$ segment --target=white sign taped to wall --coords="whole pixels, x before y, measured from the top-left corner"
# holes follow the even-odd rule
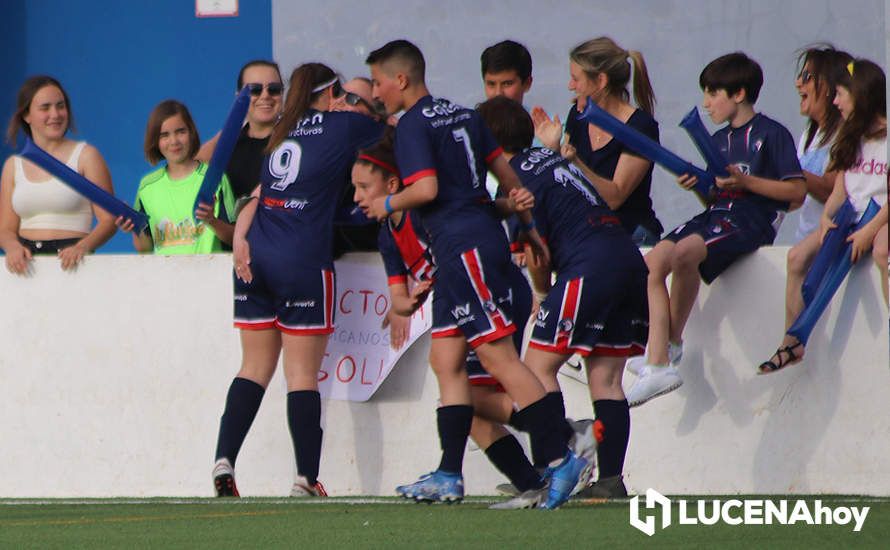
[[[382,322],[390,306],[390,300],[387,277],[381,262],[371,264],[351,259],[347,256],[335,262],[337,295],[335,305],[335,331],[330,337],[319,375],[319,390],[323,398],[354,401],[368,401],[392,370],[398,360],[420,336],[432,327],[432,295],[427,301],[411,318],[409,338],[399,350],[393,350],[390,344],[390,328],[382,328]]]
[[[196,6],[195,12],[197,17],[234,17],[238,16],[238,0],[196,0],[195,4]]]

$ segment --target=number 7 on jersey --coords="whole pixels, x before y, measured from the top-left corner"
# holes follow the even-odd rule
[[[465,127],[461,127],[452,131],[452,134],[456,142],[463,143],[467,158],[473,182],[473,188],[478,188],[480,185],[480,179],[476,169],[476,161],[469,135]]]

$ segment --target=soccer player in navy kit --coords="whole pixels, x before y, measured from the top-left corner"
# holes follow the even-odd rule
[[[499,471],[505,474],[519,492],[542,488],[543,484],[538,473],[529,462],[518,440],[504,428],[512,412],[512,401],[506,395],[497,380],[483,369],[475,353],[471,351],[466,358],[466,369],[470,384],[474,413],[470,435]],[[421,306],[431,288],[436,268],[429,246],[429,238],[417,212],[410,211],[396,211],[385,220],[379,234],[379,247],[388,278],[393,312],[395,316],[409,317]],[[401,188],[391,139],[387,136],[377,144],[360,152],[352,171],[352,180],[355,187],[355,201],[364,209],[369,208],[373,199],[397,192]],[[525,323],[531,312],[531,297],[528,282],[517,266],[511,272],[511,301],[516,317],[517,331],[512,335],[517,351],[521,349]],[[445,300],[434,298],[432,338],[449,336],[450,313]]]
[[[806,194],[805,180],[797,157],[794,139],[785,127],[753,109],[764,80],[760,66],[743,53],[737,52],[717,58],[705,67],[699,78],[704,95],[703,105],[714,123],[728,123],[711,137],[728,162],[729,177],[717,178],[715,191],[708,209],[672,231],[647,254],[646,261],[650,271],[648,287],[650,315],[649,345],[646,363],[639,371],[639,378],[628,393],[629,405],[636,406],[678,387],[683,383],[676,368],[669,363],[669,344],[676,350],[681,350],[683,331],[696,299],[701,279],[709,284],[736,260],[764,245],[772,244],[779,225],[791,203],[801,204]],[[677,181],[689,190],[696,182],[695,176],[683,175]],[[671,293],[666,289],[665,278],[672,273]]]
[[[646,266],[641,254],[615,212],[609,209],[592,184],[576,166],[550,149],[531,147],[534,134],[532,119],[522,106],[506,98],[497,97],[483,103],[478,109],[524,186],[535,195],[534,219],[551,252],[551,265],[529,262],[529,269],[538,292],[547,294],[539,309],[524,361],[538,375],[548,392],[560,392],[556,374],[566,358],[577,352],[586,362],[591,397],[603,437],[597,449],[601,496],[627,496],[621,476],[629,437],[630,417],[621,382],[625,358],[643,353],[647,336]],[[551,270],[558,275],[551,287]]]
[[[332,256],[332,223],[337,200],[348,182],[348,171],[358,149],[379,139],[384,125],[358,113],[328,112],[333,100],[343,93],[336,73],[323,64],[308,62],[293,72],[282,118],[271,134],[260,185],[239,215],[233,241],[235,326],[241,330],[243,357],[241,369],[230,388],[220,426],[214,478],[218,496],[237,495],[233,477],[236,457],[260,404],[265,389],[275,371],[279,354],[284,350],[284,371],[288,386],[287,413],[296,456],[298,474],[291,496],[324,496],[324,489],[317,480],[322,438],[318,374],[334,320],[335,283]]]
[[[405,110],[396,128],[396,156],[406,189],[373,202],[368,214],[381,220],[396,210],[417,209],[431,237],[431,248],[439,266],[434,291],[448,301],[454,324],[454,336],[434,339],[431,349],[431,365],[448,365],[435,371],[440,384],[439,433],[444,455],[439,469],[415,483],[397,488],[398,494],[413,498],[418,494],[428,495],[428,500],[458,500],[463,497],[462,459],[473,415],[470,393],[463,365],[468,343],[476,352],[484,367],[501,383],[518,408],[515,421],[540,442],[539,447],[552,468],[546,475],[550,484],[545,508],[559,507],[579,485],[579,479],[589,473],[590,461],[582,456],[589,448],[568,449],[571,429],[565,420],[563,402],[547,395],[538,379],[520,360],[510,337],[515,330],[508,302],[510,257],[506,238],[492,210],[484,184],[486,164],[508,191],[522,187],[476,112],[430,96],[424,81],[425,64],[420,50],[408,41],[396,40],[371,53],[366,60],[371,69],[375,99],[381,100],[389,113]],[[531,215],[525,211],[522,216],[528,238],[539,255],[546,255],[546,249],[531,222]]]

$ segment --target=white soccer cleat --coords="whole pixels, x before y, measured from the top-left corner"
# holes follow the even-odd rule
[[[229,460],[225,458],[221,458],[215,464],[212,474],[215,490],[217,497],[240,497],[234,478],[234,470]]]
[[[310,485],[305,477],[298,475],[290,493],[290,497],[298,498],[313,497],[324,497],[328,496],[323,486],[319,480],[314,485]]]
[[[491,505],[489,508],[495,510],[507,510],[537,508],[547,500],[549,485],[545,485],[541,488],[528,490],[506,501]]]
[[[594,420],[590,419],[575,420],[567,419],[574,433],[569,442],[569,446],[577,455],[581,456],[594,465],[595,462],[597,442],[594,430]]]
[[[637,379],[626,395],[630,407],[635,407],[641,405],[654,398],[668,393],[682,386],[683,382],[675,366],[654,366],[646,364],[641,368]]]
[[[518,496],[520,493],[516,487],[511,483],[503,483],[497,485],[496,488],[497,492],[503,495],[513,497]]]

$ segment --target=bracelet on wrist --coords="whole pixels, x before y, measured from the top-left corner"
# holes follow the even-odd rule
[[[394,212],[394,208],[391,205],[391,199],[393,195],[389,194],[386,198],[384,204],[385,210],[387,214],[391,214]]]

